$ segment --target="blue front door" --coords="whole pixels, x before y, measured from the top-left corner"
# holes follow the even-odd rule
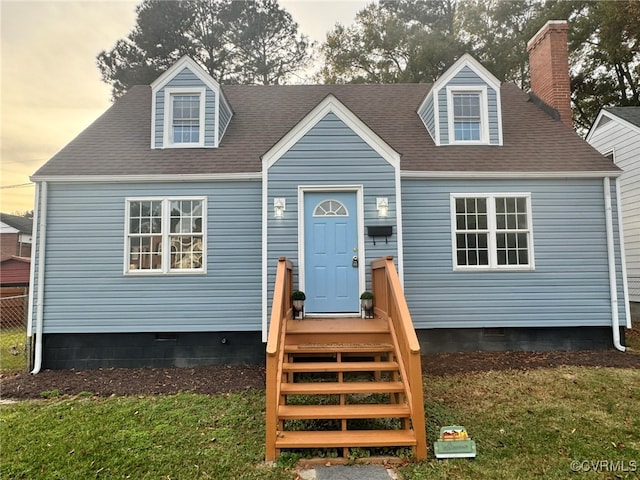
[[[359,272],[358,261],[354,265],[353,256],[358,257],[357,210],[356,192],[307,192],[304,197],[305,285],[306,300],[305,309],[307,313],[351,313],[359,311]]]

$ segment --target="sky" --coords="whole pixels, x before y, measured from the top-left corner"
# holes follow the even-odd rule
[[[102,82],[96,63],[96,56],[100,51],[111,49],[117,40],[126,36],[134,28],[136,1],[116,0],[51,1],[0,0],[0,203],[0,211],[7,213],[24,212],[33,208],[34,187],[28,177],[96,119],[111,105],[110,86]],[[299,26],[300,31],[320,44],[336,22],[351,24],[356,15],[370,1],[352,0],[280,0],[281,6],[290,12]]]

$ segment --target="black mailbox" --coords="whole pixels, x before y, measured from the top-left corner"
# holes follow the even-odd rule
[[[373,225],[371,226],[367,226],[367,232],[368,236],[373,238],[374,246],[376,243],[376,237],[385,237],[385,243],[388,243],[388,237],[393,234],[393,226],[389,225]]]

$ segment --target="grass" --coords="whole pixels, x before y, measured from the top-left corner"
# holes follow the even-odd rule
[[[26,332],[24,327],[13,327],[9,328],[2,328],[0,331],[0,372],[5,373],[15,371],[22,371],[26,369]]]
[[[296,472],[287,468],[295,459],[288,455],[275,467],[264,466],[264,392],[214,396],[183,394],[170,396],[97,398],[86,394],[71,398],[58,397],[46,391],[47,399],[0,406],[0,442],[2,446],[0,478],[25,479],[183,479],[296,479]],[[434,460],[431,450],[427,461],[407,465],[399,469],[404,479],[564,479],[572,477],[571,462],[609,460],[616,472],[579,472],[575,478],[637,478],[640,471],[640,370],[584,367],[562,367],[523,372],[507,371],[425,378],[425,395],[430,449],[441,425],[464,424],[478,445],[477,459]],[[369,453],[364,449],[357,456],[366,457]]]
[[[264,393],[250,393],[209,397],[204,395],[182,394],[169,396],[96,398],[83,395],[73,398],[60,397],[41,401],[22,402],[1,407],[0,435],[3,459],[0,465],[0,478],[25,479],[230,479],[282,479],[294,477],[280,468],[267,468],[262,462],[264,455]]]

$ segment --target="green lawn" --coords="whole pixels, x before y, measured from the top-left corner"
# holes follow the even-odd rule
[[[264,466],[264,392],[211,396],[184,394],[167,396],[94,398],[89,393],[72,398],[58,397],[14,404],[0,406],[1,478],[24,479],[252,479],[296,479],[296,473],[281,466]],[[523,372],[507,371],[425,378],[425,395],[430,449],[440,425],[463,424],[478,444],[477,459],[434,460],[431,453],[427,461],[402,467],[400,471],[405,479],[494,479],[639,478],[640,464],[640,370],[574,367],[564,367]],[[609,473],[571,473],[571,462],[601,461],[611,461]]]
[[[21,371],[26,369],[26,351],[25,347],[26,337],[26,332],[24,327],[13,327],[11,328],[2,328],[0,331],[0,372],[4,373],[14,371]]]

